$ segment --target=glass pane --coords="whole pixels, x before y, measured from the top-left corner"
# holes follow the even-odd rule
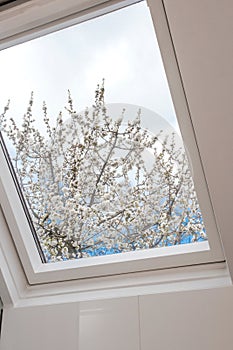
[[[47,262],[110,254],[196,242],[207,239],[203,222],[174,111],[150,14],[145,1],[132,6],[8,49],[0,53],[0,101],[3,112],[1,116],[1,130],[36,233]]]

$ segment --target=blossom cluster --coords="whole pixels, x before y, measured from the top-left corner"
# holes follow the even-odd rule
[[[0,118],[1,131],[10,139],[15,149],[15,153],[12,162],[40,243],[48,261],[56,261],[137,250],[205,240],[206,234],[187,160],[183,150],[176,147],[174,135],[153,135],[140,124],[142,116],[140,109],[134,120],[125,120],[124,109],[117,120],[110,117],[104,100],[104,86],[98,86],[95,93],[95,101],[92,109],[86,109],[84,113],[77,113],[74,109],[70,91],[68,95],[68,105],[65,110],[69,118],[65,121],[61,112],[57,118],[56,125],[52,127],[45,102],[43,106],[43,120],[46,130],[46,136],[36,128],[32,112],[34,99],[32,94],[20,128],[13,118],[7,118],[9,103],[5,108]],[[150,162],[146,161],[146,154],[150,154]]]

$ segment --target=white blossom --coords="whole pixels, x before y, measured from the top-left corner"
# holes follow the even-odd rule
[[[151,248],[181,243],[182,239],[191,235],[191,240],[206,239],[206,235],[192,180],[184,152],[176,149],[173,134],[160,139],[160,134],[154,135],[140,126],[143,116],[140,110],[133,121],[124,120],[124,112],[115,122],[109,115],[104,100],[104,86],[97,86],[96,97],[92,112],[86,110],[83,115],[75,113],[70,92],[68,94],[68,105],[65,110],[69,117],[68,121],[64,122],[63,113],[59,114],[55,126],[51,126],[46,104],[43,104],[44,123],[46,127],[47,137],[36,129],[32,115],[33,111],[33,93],[30,99],[26,114],[24,114],[21,129],[17,126],[13,118],[7,119],[9,108],[9,102],[0,117],[0,129],[12,142],[15,148],[13,164],[41,245],[49,261],[58,261],[66,259],[76,259],[92,255],[98,255],[102,251],[119,252]],[[146,151],[151,155],[151,163],[147,164],[144,157]]]

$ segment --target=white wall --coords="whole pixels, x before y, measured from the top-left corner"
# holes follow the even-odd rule
[[[157,349],[162,350],[233,350],[233,334],[232,330],[233,318],[233,287],[215,289],[161,294],[127,298],[94,301],[57,305],[10,309],[5,309],[1,346],[1,350],[62,350],[66,349],[73,350],[153,350]]]
[[[156,349],[163,350],[221,350],[229,350],[233,349],[233,334],[232,330],[233,318],[233,287],[211,290],[195,291],[189,292],[147,296],[140,298],[141,330],[142,344],[141,350],[152,350]]]
[[[70,304],[50,305],[37,307],[19,308],[9,308],[4,310],[3,319],[1,345],[1,350],[50,350],[66,350],[64,349],[74,350],[78,350],[78,304]]]

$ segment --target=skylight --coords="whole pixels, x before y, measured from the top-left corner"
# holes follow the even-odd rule
[[[2,113],[1,118],[1,130],[25,204],[25,209],[30,215],[29,219],[46,262],[51,262],[165,247],[205,241],[207,237],[193,182],[181,138],[149,10],[145,1],[5,50],[0,53],[0,73],[2,82],[0,92]]]

